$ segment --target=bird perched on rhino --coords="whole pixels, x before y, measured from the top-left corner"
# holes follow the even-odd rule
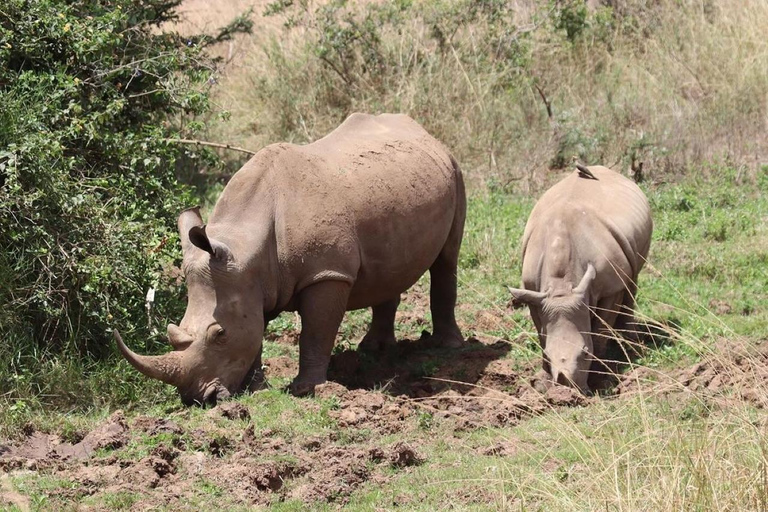
[[[523,264],[522,275],[523,289],[510,289],[514,305],[527,304],[536,327],[543,354],[542,368],[548,378],[557,383],[575,387],[585,393],[589,392],[591,376],[605,373],[608,366],[603,360],[611,343],[632,324],[638,275],[648,256],[653,228],[649,203],[640,188],[629,179],[605,167],[578,165],[577,170],[548,190],[537,202],[528,219],[522,242]]]
[[[580,177],[592,179],[598,179],[594,175],[589,169],[588,167],[582,164],[578,161],[578,157],[574,155],[572,158],[572,163],[579,173]]]

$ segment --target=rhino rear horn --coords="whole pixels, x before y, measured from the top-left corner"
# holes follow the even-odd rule
[[[547,297],[546,293],[529,290],[507,287],[512,296],[511,304],[513,308],[516,308],[526,304],[533,306],[540,306],[543,301]]]

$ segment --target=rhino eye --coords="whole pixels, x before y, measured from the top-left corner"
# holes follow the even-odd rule
[[[210,343],[222,344],[226,342],[225,329],[221,327],[210,329],[208,336],[210,337],[208,339]]]

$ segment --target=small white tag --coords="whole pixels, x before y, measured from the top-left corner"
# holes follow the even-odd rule
[[[154,302],[155,298],[155,289],[153,288],[149,288],[146,297],[146,302],[150,304]]]

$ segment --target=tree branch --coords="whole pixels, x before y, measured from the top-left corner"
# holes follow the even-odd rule
[[[164,141],[168,142],[186,144],[192,144],[200,146],[206,146],[218,148],[223,149],[227,149],[244,153],[255,156],[256,152],[243,148],[226,144],[205,141],[190,139],[175,139],[165,138]]]
[[[547,111],[548,117],[551,121],[553,118],[553,114],[550,102],[546,96],[543,91],[535,81],[532,83],[539,94],[545,105]]]

